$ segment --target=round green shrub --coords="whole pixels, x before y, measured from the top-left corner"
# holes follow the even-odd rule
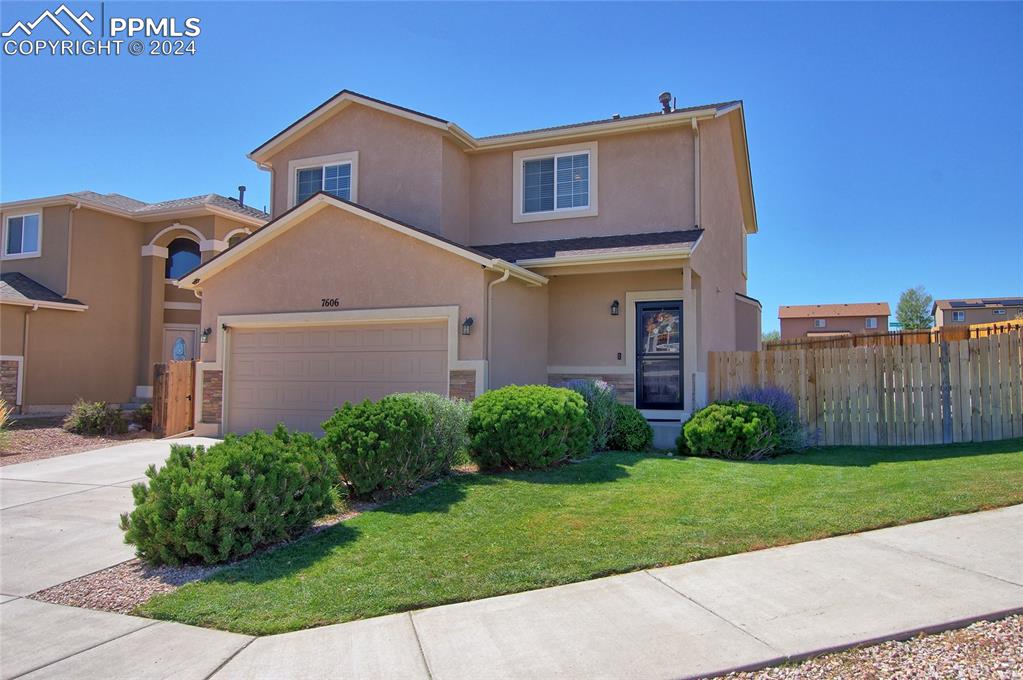
[[[241,436],[228,435],[223,442],[208,448],[172,444],[170,457],[162,468],[148,467],[148,482],[133,485],[134,511],[120,515],[126,543],[133,544],[139,557],[153,564],[218,563],[246,556],[260,547],[296,536],[333,508],[336,471],[332,458],[326,454],[310,434],[289,433],[280,425],[272,435],[257,431]]]
[[[489,469],[507,466],[518,468],[545,468],[567,459],[583,457],[591,451],[593,427],[587,415],[586,404],[582,396],[572,390],[541,385],[509,386],[484,393],[473,402],[468,427],[470,442],[470,454],[481,468]]]
[[[680,454],[690,453],[698,455],[740,460],[754,460],[773,455],[778,443],[776,418],[770,408],[764,405],[745,402],[716,402],[696,412],[685,425],[677,447]]]
[[[353,496],[383,498],[412,491],[424,480],[444,471],[450,462],[448,454],[433,443],[433,416],[419,399],[405,395],[392,395],[375,402],[367,400],[359,404],[344,403],[322,426],[325,433],[322,442],[327,451],[334,455],[341,479]]]
[[[615,407],[614,426],[608,444],[610,449],[623,451],[640,452],[648,450],[653,442],[653,429],[639,410],[632,406],[618,403]]]

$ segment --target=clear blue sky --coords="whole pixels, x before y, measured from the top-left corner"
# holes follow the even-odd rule
[[[0,199],[5,201],[84,189],[122,193],[149,201],[213,192],[232,195],[237,184],[247,184],[252,204],[267,203],[269,175],[255,169],[245,153],[340,89],[348,88],[456,121],[473,134],[482,135],[657,109],[657,93],[668,88],[683,106],[739,98],[745,102],[760,233],[750,240],[750,294],[764,301],[764,330],[776,328],[778,304],[886,300],[894,304],[901,289],[922,283],[935,297],[1023,294],[1023,4],[943,3],[868,4],[461,4],[361,5],[330,3],[105,3],[106,15],[201,17],[203,30],[195,57],[0,57]],[[32,19],[50,3],[0,3],[0,24]],[[68,2],[72,9],[99,12],[99,2]]]

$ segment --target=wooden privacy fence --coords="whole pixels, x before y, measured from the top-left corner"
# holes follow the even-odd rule
[[[155,436],[167,437],[194,429],[194,411],[195,361],[172,361],[165,364],[154,364],[152,430]]]
[[[919,345],[848,348],[798,349],[751,352],[710,352],[708,370],[708,389],[711,400],[727,398],[742,386],[779,386],[795,398],[803,424],[816,431],[821,445],[907,445],[989,441],[1023,436],[1023,328],[1017,327],[1010,331],[966,340]]]

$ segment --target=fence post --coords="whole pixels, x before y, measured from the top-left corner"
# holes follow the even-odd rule
[[[949,345],[948,341],[942,339],[939,344],[940,377],[941,383],[940,392],[941,396],[942,440],[945,444],[952,442],[952,420],[951,391]]]

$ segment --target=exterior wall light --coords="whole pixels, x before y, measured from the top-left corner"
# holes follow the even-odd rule
[[[208,343],[210,335],[212,334],[212,330],[209,326],[202,331],[200,341],[203,345],[204,344]]]
[[[461,335],[467,336],[471,334],[472,328],[474,321],[472,317],[467,317],[463,322],[461,326]]]
[[[618,316],[620,311],[620,305],[618,300],[614,300],[610,307],[610,312],[612,316]]]

